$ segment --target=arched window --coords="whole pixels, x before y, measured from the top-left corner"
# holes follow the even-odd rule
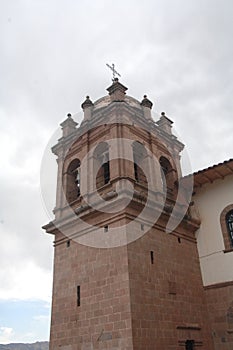
[[[171,164],[168,159],[162,156],[159,161],[160,162],[161,170],[161,174],[163,186],[164,191],[165,190],[172,190],[174,186],[173,171]]]
[[[69,203],[77,199],[80,195],[80,180],[81,182],[80,175],[80,160],[78,159],[74,159],[69,165],[67,169],[67,173],[66,174],[67,178],[66,189],[66,194],[67,200]]]
[[[225,252],[233,250],[233,204],[230,204],[223,210],[220,216],[220,220],[222,231],[224,242],[225,248]]]
[[[101,142],[96,148],[94,152],[94,159],[95,165],[94,163],[95,172],[95,174],[97,170],[96,183],[96,187],[97,189],[103,186],[109,182],[110,180],[110,174],[109,153],[109,147],[107,143],[105,142]]]
[[[230,210],[226,215],[226,224],[228,232],[231,245],[233,248],[233,210]]]
[[[142,169],[146,170],[146,161],[147,153],[145,147],[140,142],[136,141],[133,144],[133,151],[134,171],[134,176],[136,181],[140,183],[147,184],[147,181],[146,176],[143,170]]]

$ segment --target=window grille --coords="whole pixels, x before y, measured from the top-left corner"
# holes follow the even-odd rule
[[[230,239],[231,245],[233,248],[233,210],[229,211],[226,215],[226,223],[228,232]]]

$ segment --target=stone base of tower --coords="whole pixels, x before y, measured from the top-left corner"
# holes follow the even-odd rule
[[[166,349],[171,350],[186,349],[187,342],[193,341],[194,349],[213,350],[212,335],[210,330],[205,297],[205,293],[212,293],[212,291],[204,291],[202,284],[196,245],[194,241],[161,231],[157,229],[151,229],[148,233],[133,243],[123,247],[104,249],[90,248],[68,240],[62,241],[62,234],[56,234],[54,270],[54,286],[51,328],[50,350],[89,350],[102,349],[143,350]],[[229,349],[221,342],[221,347],[215,349]],[[214,301],[214,293],[210,300]]]

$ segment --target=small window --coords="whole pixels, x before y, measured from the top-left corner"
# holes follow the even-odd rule
[[[233,210],[229,211],[226,215],[226,224],[228,232],[231,245],[233,248]]]
[[[150,251],[150,254],[151,264],[154,264],[154,252],[152,251]]]
[[[69,239],[66,243],[67,248],[71,247],[70,246],[70,241]]]
[[[194,340],[186,340],[185,345],[185,349],[188,350],[194,350]]]
[[[77,306],[80,306],[81,305],[80,292],[80,285],[78,285],[77,288]]]
[[[105,226],[104,227],[104,232],[108,232],[108,225],[107,225]]]

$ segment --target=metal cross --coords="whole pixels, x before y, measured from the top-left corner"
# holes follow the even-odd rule
[[[107,67],[108,67],[112,70],[113,78],[112,80],[113,82],[117,74],[120,78],[122,76],[115,70],[115,66],[113,63],[111,67],[108,63],[106,63]]]

